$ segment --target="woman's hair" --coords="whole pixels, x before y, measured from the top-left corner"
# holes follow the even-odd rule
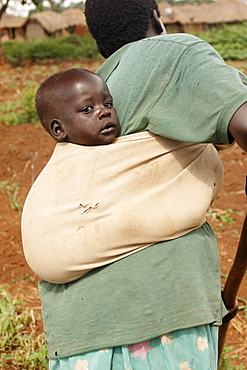
[[[160,16],[158,6],[155,0],[86,0],[85,5],[85,14],[88,27],[92,35],[96,40],[99,52],[106,58],[108,57],[125,44],[139,40],[144,38],[149,27],[151,18],[153,17],[153,9],[157,11],[158,16]]]

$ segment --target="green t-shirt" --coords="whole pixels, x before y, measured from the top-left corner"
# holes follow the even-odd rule
[[[52,284],[41,280],[39,285],[44,325],[50,358],[62,358],[97,349],[134,343],[150,339],[174,330],[210,323],[220,325],[221,319],[226,313],[221,299],[219,258],[215,234],[206,222],[202,227],[174,240],[158,243],[139,252],[102,268],[95,269],[82,278],[74,282],[60,285]],[[106,79],[114,100],[122,128],[121,135],[147,130],[173,139],[192,142],[207,142],[228,141],[227,127],[232,115],[247,99],[247,78],[239,71],[226,65],[219,55],[205,42],[186,34],[177,34],[149,38],[125,46],[110,57],[97,72]]]
[[[106,80],[114,101],[114,105],[117,110],[121,125],[121,135],[147,130],[155,134],[176,140],[190,142],[223,142],[228,143],[227,129],[230,119],[236,111],[247,99],[247,79],[245,75],[236,69],[227,65],[220,56],[209,44],[191,35],[183,34],[173,34],[144,39],[132,44],[125,45],[113,55],[99,68],[98,73]]]

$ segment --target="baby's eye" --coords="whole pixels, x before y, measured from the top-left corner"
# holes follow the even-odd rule
[[[87,114],[92,112],[93,108],[92,106],[87,106],[83,107],[80,111],[81,112]]]
[[[113,101],[108,101],[110,102],[106,102],[104,105],[106,106],[104,107],[111,108],[113,107]]]

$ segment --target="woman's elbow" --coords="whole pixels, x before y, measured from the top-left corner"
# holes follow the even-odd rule
[[[235,113],[232,118],[230,122],[228,127],[230,136],[234,139],[243,150],[247,152],[247,103],[244,103]]]

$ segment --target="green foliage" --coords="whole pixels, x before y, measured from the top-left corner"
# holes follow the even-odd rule
[[[239,300],[239,305],[238,309],[239,311],[243,310],[244,314],[244,318],[247,319],[247,300],[241,297],[237,297],[238,302]]]
[[[48,362],[46,358],[47,352],[44,342],[44,336],[40,335],[36,337],[28,333],[31,332],[31,325],[34,324],[34,313],[23,308],[24,303],[15,299],[11,299],[7,293],[1,287],[0,292],[0,368],[4,369],[13,368],[9,365],[14,365],[18,368],[29,370],[39,369],[43,370],[48,368]]]
[[[38,118],[35,105],[35,101],[36,91],[38,89],[33,88],[26,90],[26,91],[20,99],[20,103],[22,108],[20,114],[18,118],[18,122],[23,123],[36,123],[38,122]]]
[[[210,208],[207,214],[207,216],[211,218],[212,221],[220,221],[226,224],[231,224],[235,223],[234,219],[232,218],[235,212],[231,209],[229,209],[223,210]]]
[[[224,60],[247,60],[247,22],[244,22],[240,24],[230,25],[225,25],[220,28],[213,28],[203,33],[193,33],[198,37],[206,41],[216,49],[220,54]]]
[[[0,302],[0,349],[7,348],[12,349],[15,345],[15,339],[16,335],[22,331],[30,322],[30,317],[27,316],[26,313],[22,314],[18,313],[19,306],[24,304],[15,300],[11,301],[8,296],[6,292],[1,289],[0,294],[1,299]]]
[[[46,59],[50,58],[55,59],[80,59],[91,58],[98,59],[102,58],[98,52],[97,49],[95,40],[90,36],[81,37],[73,34],[68,36],[55,39],[48,37],[40,41],[15,41],[3,42],[3,50],[9,63],[15,66],[23,64],[27,59],[36,60]],[[247,21],[240,24],[230,25],[224,25],[219,28],[214,28],[202,33],[193,33],[197,36],[211,44],[221,55],[224,60],[247,60]]]
[[[19,187],[20,186],[16,183],[9,184],[9,182],[7,181],[1,181],[0,184],[0,191],[3,193],[7,194],[8,198],[9,196],[10,203],[12,208],[16,210],[20,210],[22,207],[23,206],[19,204],[17,200],[17,195]]]
[[[1,119],[3,123],[8,126],[11,125],[17,125],[25,123],[38,123],[39,121],[36,110],[35,103],[35,99],[37,88],[37,84],[36,87],[32,87],[24,90],[22,95],[14,101],[7,101],[0,106]]]
[[[240,366],[234,367],[233,366],[231,362],[231,359],[233,359],[237,357],[236,355],[230,355],[229,352],[231,352],[234,348],[234,346],[224,347],[220,362],[219,366],[219,370],[244,370],[246,369],[243,364],[238,365]]]
[[[37,60],[50,58],[55,59],[79,59],[92,58],[97,59],[101,58],[100,54],[98,53],[95,41],[92,37],[88,36],[83,38],[77,35],[70,35],[68,36],[54,39],[48,37],[40,41],[15,41],[3,42],[3,50],[8,62],[14,66],[22,64],[26,59]]]

